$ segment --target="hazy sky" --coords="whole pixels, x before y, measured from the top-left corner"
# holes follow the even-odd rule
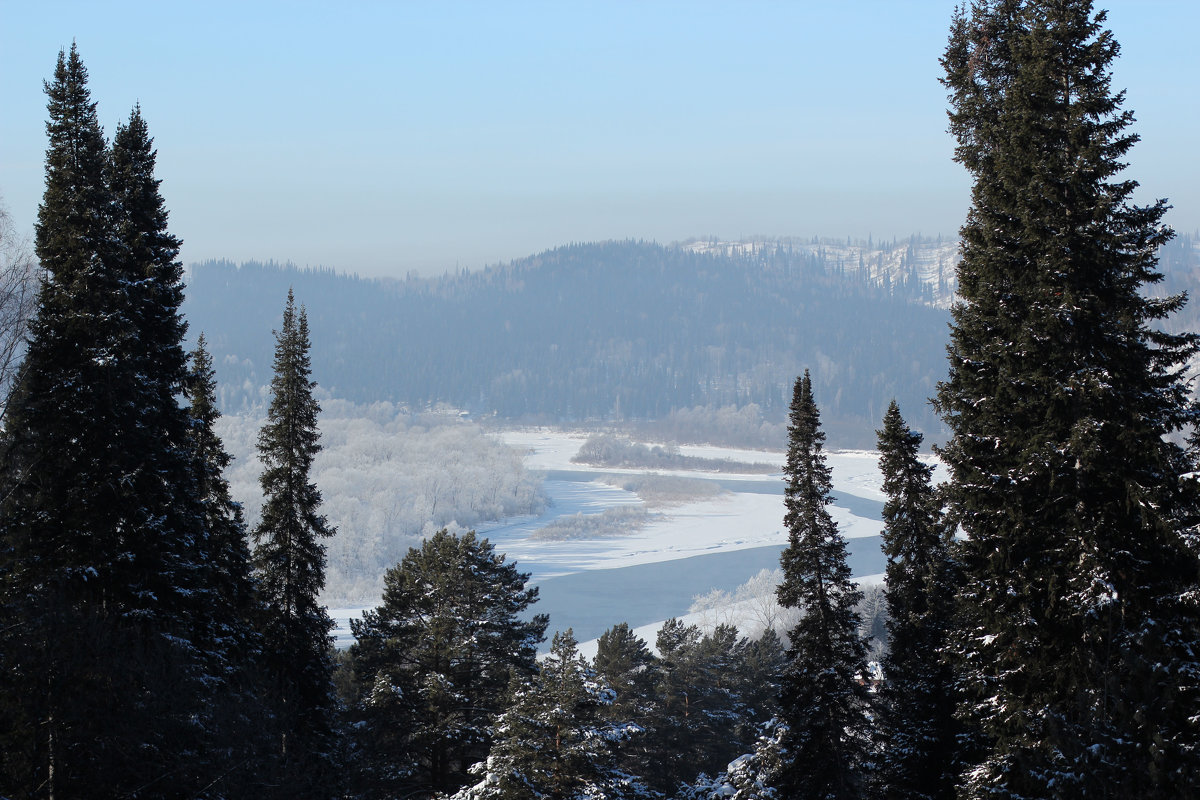
[[[952,159],[939,62],[955,0],[916,2],[400,2],[43,2],[0,0],[0,198],[20,228],[31,231],[43,186],[45,99],[42,89],[60,49],[76,41],[108,136],[139,101],[159,150],[159,177],[185,263],[214,258],[290,261],[375,275],[484,266],[574,241],[639,238],[668,242],[694,237],[954,235],[966,212],[969,179]],[[1167,220],[1185,232],[1199,227],[1200,48],[1194,47],[1200,3],[1122,0],[1110,3],[1109,24],[1124,48],[1113,83],[1127,89],[1143,140],[1132,154],[1127,175],[1143,183],[1142,201],[1165,195],[1176,207]]]

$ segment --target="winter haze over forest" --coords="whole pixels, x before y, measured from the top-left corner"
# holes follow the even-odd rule
[[[990,800],[1194,797],[1200,776],[1200,163],[1195,157],[1198,9],[1150,0],[971,0],[967,3],[668,3],[24,4],[0,0],[0,582],[0,800],[73,797],[413,800]]]

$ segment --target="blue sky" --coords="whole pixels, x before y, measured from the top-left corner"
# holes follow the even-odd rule
[[[108,134],[139,101],[158,145],[162,190],[187,263],[210,258],[277,260],[377,275],[480,267],[574,241],[638,238],[669,242],[693,237],[808,236],[892,238],[917,233],[954,235],[965,214],[970,183],[951,157],[939,63],[954,2],[641,2],[77,3],[0,0],[0,199],[20,228],[31,231],[42,189],[45,109],[42,81],[51,76],[58,51],[76,40]],[[1183,232],[1200,228],[1200,167],[1196,153],[1200,56],[1194,42],[1200,4],[1149,0],[1109,2],[1109,24],[1124,48],[1113,83],[1127,89],[1143,140],[1131,154],[1127,176],[1142,182],[1141,201],[1167,196],[1175,207],[1167,220]]]

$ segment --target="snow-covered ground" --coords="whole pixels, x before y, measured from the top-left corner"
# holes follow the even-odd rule
[[[754,488],[685,504],[673,509],[637,533],[615,538],[553,542],[530,541],[527,532],[545,523],[541,520],[479,531],[539,579],[582,571],[644,564],[717,552],[787,543],[782,524],[783,453],[702,446],[679,447],[683,455],[751,463],[771,463],[781,471],[771,475],[677,470],[653,472],[697,479],[720,480],[725,487],[736,481],[755,484]],[[830,511],[845,538],[854,538],[879,535],[879,516],[874,506],[884,501],[875,453],[853,451],[828,453],[838,500]],[[588,436],[543,430],[505,432],[502,441],[527,453],[526,468],[556,473],[595,473],[599,468],[570,462]],[[585,488],[579,498],[561,498],[552,492],[553,514],[601,511],[607,500],[588,507],[578,501],[584,498],[595,500],[619,491],[597,480],[577,485]],[[603,468],[609,474],[646,473],[652,470]]]
[[[788,540],[782,524],[783,453],[701,446],[680,447],[683,455],[776,465],[780,471],[774,474],[596,468],[570,462],[589,434],[538,429],[503,432],[498,438],[524,453],[527,468],[551,474],[544,487],[552,505],[541,516],[510,519],[478,530],[543,589],[537,611],[551,614],[551,631],[573,627],[578,638],[586,642],[610,625],[627,620],[652,643],[657,626],[670,615],[685,616],[693,598],[715,587],[730,591],[764,567],[778,566],[778,553]],[[541,542],[530,535],[559,517],[597,513],[616,506],[642,503],[639,496],[594,478],[598,474],[671,474],[695,479],[718,480],[726,493],[657,511],[640,531],[615,537]],[[836,499],[830,511],[841,532],[850,542],[856,578],[882,573],[884,559],[877,547],[883,496],[875,452],[828,452]],[[348,642],[348,617],[361,614],[361,609],[333,609],[341,644]]]

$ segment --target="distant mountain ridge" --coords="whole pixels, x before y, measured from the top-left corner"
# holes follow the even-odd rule
[[[185,308],[192,334],[206,332],[218,372],[220,404],[230,412],[261,404],[272,365],[272,336],[289,285],[309,311],[314,377],[332,395],[363,404],[384,400],[422,409],[442,404],[507,420],[579,424],[644,422],[664,418],[676,409],[751,407],[767,421],[783,420],[796,374],[810,368],[831,446],[870,447],[888,401],[895,397],[914,426],[936,440],[944,430],[928,402],[945,371],[945,348],[957,242],[915,238],[878,245],[816,241],[689,242],[668,246],[633,241],[570,245],[489,269],[426,279],[369,279],[275,264],[208,262],[191,266]],[[1196,283],[1196,242],[1184,236],[1163,250],[1169,290],[1187,289]],[[1186,321],[1196,322],[1196,311],[1188,308]]]

